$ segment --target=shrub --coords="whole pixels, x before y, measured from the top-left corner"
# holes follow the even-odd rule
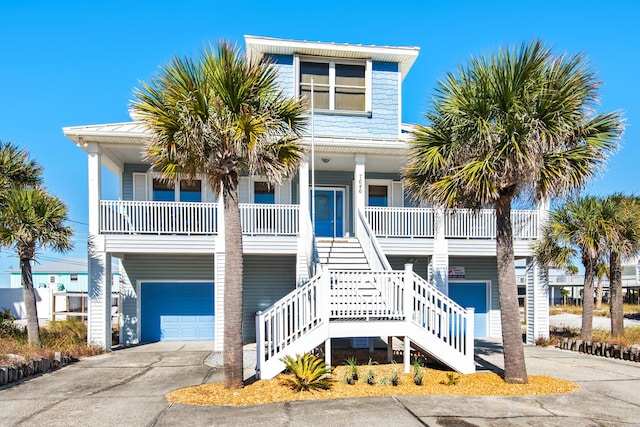
[[[358,371],[357,360],[355,357],[351,357],[347,359],[346,358],[345,364],[349,366],[349,370],[352,378],[355,381],[359,380],[358,379]]]
[[[423,376],[423,370],[417,357],[414,359],[413,368],[413,379],[414,383],[418,386],[422,384]]]
[[[308,391],[314,389],[330,389],[332,381],[331,376],[331,370],[322,359],[320,359],[315,356],[306,353],[302,355],[298,355],[294,358],[287,356],[282,360],[291,375],[287,376],[282,380],[284,384],[297,392],[304,391]]]
[[[440,381],[440,384],[448,386],[453,386],[457,384],[459,380],[459,377],[454,374],[455,373],[449,372],[445,375],[447,375],[447,380],[444,380]]]
[[[373,362],[374,363],[370,357],[367,367],[368,366],[367,374],[366,375],[365,382],[370,385],[374,385],[375,383],[375,375],[372,366]]]
[[[15,324],[15,317],[11,314],[10,309],[6,308],[2,308],[0,311],[0,337],[5,338],[26,338],[26,334],[23,328],[20,327]]]

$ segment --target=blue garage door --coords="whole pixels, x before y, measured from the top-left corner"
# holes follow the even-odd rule
[[[148,283],[141,283],[141,338],[142,342],[166,341],[213,340],[215,319],[214,312],[214,288],[212,283]]]
[[[487,337],[487,331],[488,312],[487,307],[487,283],[483,282],[467,282],[461,283],[449,282],[449,297],[464,308],[471,307],[475,308],[474,317],[474,337]]]

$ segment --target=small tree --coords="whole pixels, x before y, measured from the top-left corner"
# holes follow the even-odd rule
[[[61,252],[65,252],[72,248],[71,238],[74,232],[70,227],[63,225],[67,218],[67,209],[64,203],[41,188],[24,187],[12,189],[4,199],[5,204],[0,225],[0,246],[14,248],[17,252],[20,261],[21,279],[27,316],[27,326],[28,340],[30,344],[40,345],[40,339],[36,300],[31,267],[31,263],[35,258],[37,248],[48,248]]]

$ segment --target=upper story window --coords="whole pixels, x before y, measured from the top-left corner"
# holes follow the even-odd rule
[[[384,207],[388,206],[388,187],[381,185],[369,185],[368,190],[368,206]]]
[[[179,185],[165,180],[154,178],[152,184],[152,201],[168,201],[201,202],[202,200],[201,180],[180,180]]]
[[[370,111],[370,93],[371,89],[370,76],[371,62],[342,62],[338,60],[331,60],[309,59],[299,58],[299,79],[298,84],[300,96],[311,97],[311,83],[313,79],[313,102],[315,110],[329,110],[351,112],[365,112]]]
[[[274,188],[269,186],[267,182],[260,182],[256,181],[254,184],[254,203],[261,204],[275,204],[275,193]]]

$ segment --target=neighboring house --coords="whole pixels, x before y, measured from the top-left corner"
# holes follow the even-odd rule
[[[565,270],[559,269],[549,269],[549,305],[568,304],[582,305],[584,282],[584,274],[569,275]],[[625,303],[629,303],[636,304],[640,303],[640,258],[636,257],[623,262],[621,274],[623,297]],[[604,290],[603,297],[604,302],[608,302],[609,292],[609,280],[606,275],[602,278],[603,290]],[[594,280],[594,289],[597,285],[597,276]],[[566,297],[561,294],[565,289]]]
[[[246,50],[249,56],[268,55],[277,68],[282,89],[291,96],[310,96],[313,77],[315,106],[312,127],[302,141],[308,152],[297,173],[275,188],[269,188],[261,176],[244,176],[239,183],[244,255],[244,341],[256,341],[263,361],[293,351],[303,352],[333,337],[403,336],[405,345],[416,345],[459,370],[473,370],[473,336],[501,336],[497,283],[494,210],[475,212],[461,209],[449,215],[433,207],[416,206],[405,194],[400,172],[406,160],[409,128],[401,123],[402,82],[419,54],[416,47],[384,47],[287,40],[245,36]],[[215,350],[223,350],[223,288],[225,272],[222,206],[203,180],[163,183],[143,160],[144,143],[149,134],[143,122],[131,122],[63,128],[64,134],[89,154],[89,175],[90,341],[110,347],[110,327],[103,295],[110,293],[110,259],[120,259],[122,310],[120,343],[163,340],[215,340]],[[527,280],[527,341],[548,335],[548,298],[542,272],[531,260],[530,242],[536,238],[542,210],[514,210],[514,254],[524,262]],[[120,179],[120,200],[101,199],[101,169],[104,165]],[[476,312],[466,313],[446,296]],[[406,262],[413,264],[414,273],[403,271]],[[464,360],[456,365],[457,351]]]
[[[87,258],[68,258],[63,260],[41,264],[35,262],[32,266],[32,272],[33,282],[36,294],[38,317],[47,320],[64,318],[68,315],[80,316],[87,311],[88,287]],[[10,288],[0,289],[0,308],[9,308],[13,315],[19,319],[26,318],[26,313],[21,282],[21,270],[10,270]],[[115,258],[112,282],[112,292],[117,293],[119,289],[119,265]],[[112,305],[117,306],[117,300],[113,299]]]
[[[35,288],[47,288],[53,291],[82,292],[88,292],[88,279],[87,258],[68,258],[58,261],[43,263],[34,263],[32,267],[33,284]],[[20,270],[10,270],[10,288],[21,288],[21,274]],[[113,285],[116,292],[119,281],[119,268],[117,258],[114,263],[113,272]]]

